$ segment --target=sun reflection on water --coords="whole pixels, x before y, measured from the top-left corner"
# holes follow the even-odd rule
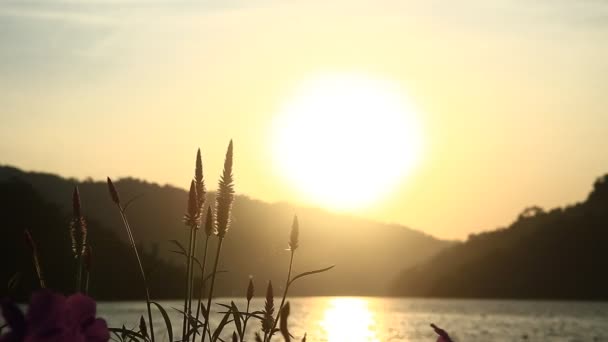
[[[357,298],[334,298],[329,303],[329,307],[325,310],[322,321],[320,323],[326,334],[328,342],[379,342],[374,330],[376,324],[373,313],[368,309],[368,303],[365,299]]]

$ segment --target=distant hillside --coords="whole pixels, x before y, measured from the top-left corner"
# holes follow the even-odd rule
[[[591,193],[585,201],[565,208],[558,208],[547,212],[537,207],[528,208],[507,228],[470,236],[466,242],[446,249],[425,263],[406,270],[395,284],[392,293],[396,295],[408,296],[510,298],[586,299],[608,300],[608,175],[597,180]]]
[[[73,292],[75,287],[75,276],[76,263],[72,253],[68,225],[71,218],[70,214],[62,212],[57,206],[44,200],[29,184],[16,179],[0,181],[0,271],[0,298],[8,295],[21,299],[28,298],[33,289],[38,289],[31,253],[25,242],[24,230],[29,229],[37,246],[40,257],[40,262],[47,286],[62,292]],[[90,292],[97,299],[128,299],[142,296],[142,282],[131,250],[114,233],[100,226],[99,222],[88,220],[88,240],[93,247]],[[181,269],[160,261],[157,255],[148,252],[141,255],[147,266],[152,293],[157,298],[174,298],[176,293],[181,292],[181,284],[177,282],[166,282],[167,279],[181,278],[183,273]],[[16,286],[9,288],[10,279],[17,279]]]
[[[295,273],[335,264],[335,268],[331,272],[304,280],[292,290],[295,295],[386,295],[400,270],[422,262],[450,244],[402,226],[385,224],[310,208],[295,208],[287,204],[271,204],[237,195],[233,213],[233,224],[224,242],[221,268],[230,271],[220,276],[220,293],[226,295],[240,295],[245,289],[249,275],[253,276],[259,287],[269,279],[278,285],[284,283],[284,273],[288,262],[287,243],[292,217],[296,213],[300,219],[301,241],[295,261]],[[162,186],[130,178],[116,181],[117,187],[125,199],[140,196],[129,208],[129,215],[136,238],[150,251],[155,246],[159,246],[159,256],[166,260],[181,261],[169,250],[173,247],[167,242],[172,239],[185,240],[186,228],[182,222],[187,196],[184,190],[169,186]],[[85,217],[98,222],[122,239],[126,238],[119,216],[109,198],[105,182],[86,181],[82,182],[49,174],[24,172],[10,167],[0,167],[0,181],[15,178],[27,182],[47,200],[59,206],[66,212],[71,209],[70,198],[73,185],[79,184]],[[213,194],[209,194],[207,203],[211,203]]]

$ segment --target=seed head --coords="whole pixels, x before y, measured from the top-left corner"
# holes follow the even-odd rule
[[[210,205],[209,204],[206,216],[205,225],[205,232],[207,236],[211,236],[215,231],[214,220],[213,210],[212,210]]]
[[[249,282],[247,290],[246,299],[247,297],[247,302],[250,302],[252,299],[254,295],[254,286],[251,276],[249,279]]]
[[[267,312],[272,315],[274,312],[274,300],[272,283],[273,282],[269,281],[267,288],[265,306],[265,312]]]
[[[78,188],[74,187],[72,199],[73,209],[73,216],[70,225],[70,235],[72,243],[72,250],[74,254],[75,258],[77,258],[84,255],[86,247],[87,233],[88,233],[87,228],[86,222],[82,215],[82,211],[80,197]]]
[[[107,178],[107,182],[110,195],[112,200],[116,205],[120,206],[120,199],[119,194],[112,181],[108,176]]]
[[[86,222],[83,217],[78,218],[73,218],[70,224],[70,234],[72,245],[72,251],[75,258],[77,258],[85,254],[86,247],[86,243],[88,231]]]
[[[189,227],[197,228],[199,222],[200,216],[200,212],[198,208],[197,195],[195,182],[193,179],[191,182],[189,194],[187,212],[184,217],[184,221],[186,225],[191,226]]]
[[[232,171],[233,159],[233,143],[231,139],[229,144],[225,159],[223,173],[220,179],[216,199],[216,208],[217,212],[216,219],[216,224],[217,234],[220,239],[223,239],[229,227],[231,210],[234,198],[234,188]]]
[[[199,211],[202,211],[204,205],[206,192],[203,174],[203,168],[200,147],[197,152],[196,160],[195,173],[195,179],[197,194],[197,200]]]
[[[267,289],[265,306],[263,314],[262,327],[262,331],[269,334],[273,327],[274,323],[273,315],[274,311],[274,305],[273,290],[271,281],[269,281]]]
[[[295,251],[298,248],[299,244],[299,225],[298,221],[297,216],[294,216],[291,231],[289,245],[291,251]]]

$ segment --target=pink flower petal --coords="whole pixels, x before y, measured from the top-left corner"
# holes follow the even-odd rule
[[[105,320],[101,319],[95,319],[93,323],[87,327],[84,333],[86,337],[86,342],[105,342],[109,340],[110,336],[108,328]]]
[[[56,294],[48,290],[41,290],[32,295],[27,315],[28,335],[46,335],[59,333],[64,330],[65,324],[66,302],[65,297],[59,294]]]
[[[79,293],[68,297],[66,301],[66,318],[67,322],[70,327],[79,331],[83,331],[86,326],[92,323],[95,317],[96,309],[96,304],[94,300],[89,297]]]

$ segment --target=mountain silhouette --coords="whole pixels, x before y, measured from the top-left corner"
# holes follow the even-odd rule
[[[62,211],[59,207],[47,201],[29,184],[16,178],[0,181],[0,224],[1,229],[0,250],[0,298],[8,295],[22,300],[28,298],[32,291],[38,287],[32,256],[24,236],[25,228],[30,231],[40,258],[40,264],[47,286],[64,293],[69,293],[75,291],[75,277],[76,263],[71,247],[71,241],[68,228],[71,215]],[[89,292],[98,299],[124,299],[139,298],[142,293],[142,282],[131,249],[114,233],[100,226],[99,222],[88,220],[87,225],[89,244],[93,246]],[[182,276],[182,269],[162,261],[154,251],[143,252],[142,258],[148,266],[149,281],[153,292],[158,298],[173,298],[181,289],[180,282],[165,282],[164,280]]]
[[[303,280],[289,290],[296,295],[388,295],[399,271],[420,263],[452,244],[400,225],[386,224],[313,208],[295,207],[285,203],[267,203],[237,194],[234,205],[232,225],[223,244],[220,269],[228,271],[217,276],[218,295],[243,295],[250,275],[260,290],[269,279],[279,288],[283,285],[288,259],[287,244],[293,215],[297,213],[300,223],[300,245],[294,263],[294,274],[333,265],[337,266],[329,272]],[[142,246],[149,258],[155,258],[160,273],[173,276],[182,268],[183,258],[171,251],[177,248],[168,241],[176,239],[185,245],[187,229],[182,221],[188,196],[186,190],[166,185],[162,186],[131,178],[126,178],[114,182],[124,200],[134,199],[128,210],[128,215],[136,240]],[[100,227],[90,230],[104,237],[126,242],[127,238],[118,213],[109,197],[106,183],[89,180],[81,181],[44,173],[25,172],[12,167],[0,167],[0,182],[20,182],[31,185],[31,190],[40,195],[39,202],[43,201],[56,208],[55,212],[49,208],[49,214],[55,215],[54,222],[63,216],[60,229],[67,231],[73,186],[78,185],[82,201],[83,216]],[[100,262],[134,264],[131,254],[116,256]],[[183,294],[173,285],[161,291],[163,297],[170,297],[174,292],[176,298]],[[164,279],[165,284],[183,282],[183,270],[176,279]],[[0,222],[18,222],[18,217],[3,218]],[[210,255],[214,250],[217,240],[212,237]],[[114,277],[122,282],[122,272],[116,271]],[[207,203],[213,203],[214,193],[207,195]],[[44,229],[44,220],[32,223]],[[10,264],[14,261],[4,257],[2,263]],[[4,215],[11,216],[13,212],[5,212]],[[64,247],[48,247],[59,250]],[[126,248],[123,242],[119,249]],[[140,283],[133,279],[134,286]],[[19,235],[10,238],[19,239]]]
[[[558,208],[546,211],[539,207],[527,207],[509,227],[485,233],[471,235],[466,242],[451,246],[427,261],[404,271],[393,287],[392,294],[404,296],[441,297],[512,298],[608,300],[608,174],[596,180],[591,192],[585,201],[563,208]]]

